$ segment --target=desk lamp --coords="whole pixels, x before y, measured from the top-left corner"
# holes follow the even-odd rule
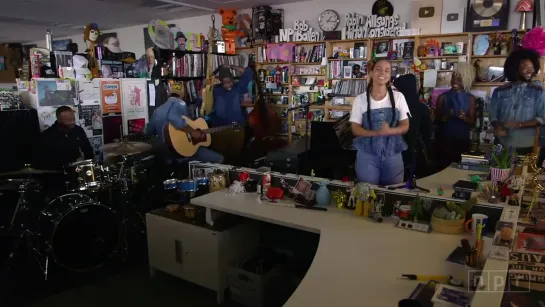
[[[531,0],[519,0],[515,8],[515,12],[519,12],[521,13],[521,17],[520,21],[519,30],[526,30],[526,13],[534,11],[533,10],[533,4]]]

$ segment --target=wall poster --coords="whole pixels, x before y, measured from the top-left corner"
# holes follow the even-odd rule
[[[122,89],[122,98],[123,134],[142,133],[145,125],[148,121],[148,105],[147,101],[148,97],[147,92],[147,79],[122,79],[121,87]]]
[[[121,99],[120,80],[100,80],[100,92],[102,108],[102,114],[122,113]]]

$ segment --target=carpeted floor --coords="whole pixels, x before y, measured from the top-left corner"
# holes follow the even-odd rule
[[[71,289],[25,305],[29,307],[70,307],[74,306],[83,307],[117,307],[121,306],[132,307],[146,307],[193,306],[198,307],[219,306],[216,302],[216,293],[168,275],[160,273],[155,277],[150,277],[148,267],[143,265],[135,268],[131,268],[114,276],[106,277],[93,283]],[[231,302],[226,302],[220,306],[235,307],[241,306]]]

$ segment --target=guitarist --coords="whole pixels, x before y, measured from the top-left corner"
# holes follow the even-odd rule
[[[234,122],[238,123],[241,127],[246,127],[247,117],[246,112],[242,109],[241,104],[245,96],[249,92],[248,87],[253,78],[253,71],[250,67],[228,66],[219,66],[217,70],[219,76],[220,84],[215,85],[213,89],[213,97],[214,101],[213,108],[213,112],[209,118],[209,124],[213,127],[232,124]],[[223,153],[226,157],[227,163],[237,165],[243,161],[240,161],[247,138],[245,138],[246,134],[245,128],[238,131],[228,131],[222,132],[214,138],[212,145],[215,149]],[[230,70],[235,70],[241,73],[240,79],[236,82]]]
[[[195,139],[203,140],[206,136],[199,130],[195,130],[188,125],[186,123],[182,116],[186,116],[189,117],[189,115],[186,103],[180,98],[184,96],[183,84],[175,83],[171,86],[171,95],[165,103],[155,109],[145,131],[146,135],[157,135],[166,148],[163,128],[170,123],[176,128],[185,132],[190,133],[191,137]],[[190,157],[186,157],[178,159],[179,163],[192,160],[204,162],[217,163],[223,163],[223,155],[205,147],[200,147],[194,155]]]

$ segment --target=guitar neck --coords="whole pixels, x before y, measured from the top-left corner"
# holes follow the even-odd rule
[[[219,132],[227,130],[233,129],[233,126],[231,125],[227,125],[225,126],[221,126],[212,128],[204,129],[201,131],[206,134],[207,134]]]

